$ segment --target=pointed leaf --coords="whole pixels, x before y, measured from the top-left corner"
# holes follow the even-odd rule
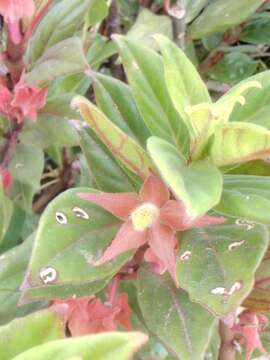
[[[155,37],[160,47],[163,56],[164,66],[165,78],[170,96],[175,107],[185,122],[191,134],[197,132],[196,124],[189,117],[187,111],[188,107],[203,103],[211,103],[211,99],[206,86],[200,77],[196,69],[192,63],[187,57],[184,52],[165,36],[157,35]]]
[[[143,145],[145,145],[147,139],[150,135],[149,131],[145,125],[138,110],[130,89],[126,84],[112,77],[97,73],[95,75],[95,80],[93,84],[97,103],[99,108],[103,111],[105,115],[125,132],[133,136]]]
[[[53,46],[44,52],[43,54],[35,64],[31,71],[25,74],[24,78],[27,83],[38,86],[44,86],[59,77],[82,72],[87,69],[88,66],[87,61],[84,55],[82,44],[80,38],[73,37],[62,41]]]
[[[1,256],[0,269],[0,301],[1,305],[0,310],[0,325],[5,324],[17,317],[25,316],[27,314],[40,308],[42,304],[38,303],[34,304],[29,304],[22,306],[17,305],[20,295],[19,288],[24,276],[30,256],[34,236],[32,235],[20,245],[14,247]]]
[[[134,186],[128,177],[116,162],[115,160],[109,152],[105,147],[92,132],[82,129],[78,131],[80,138],[80,145],[85,156],[96,187],[96,188],[105,192],[133,192],[136,190]]]
[[[68,2],[64,0],[60,0],[52,4],[38,25],[33,35],[30,39],[25,56],[25,62],[28,66],[28,68],[39,59],[44,52],[54,45],[74,35],[77,29],[81,27],[83,23],[85,13],[93,0],[69,0]]]
[[[150,49],[140,45],[126,38],[117,36],[115,39],[120,52],[126,74],[139,110],[147,126],[152,134],[161,138],[165,139],[179,147],[185,155],[188,150],[188,134],[187,129],[180,116],[175,109],[170,99],[168,91],[165,84],[162,59],[157,53]]]
[[[146,8],[143,8],[138,15],[135,22],[128,32],[127,35],[128,39],[146,46],[149,47],[156,48],[156,44],[153,38],[153,35],[158,34],[162,34],[171,38],[173,37],[172,30],[172,24],[169,17],[162,15],[157,15],[152,12]]]
[[[270,132],[261,126],[256,125],[249,123],[249,124],[241,122],[232,122],[227,124],[226,124],[221,128],[216,131],[211,145],[210,154],[212,162],[218,166],[224,166],[252,160],[261,159],[267,157],[270,153]]]
[[[189,35],[194,39],[198,39],[216,32],[223,32],[232,27],[239,24],[245,20],[256,11],[256,10],[265,0],[226,0],[224,3],[224,0],[214,0],[206,7],[202,13],[192,24],[189,29]]]
[[[171,355],[180,360],[203,360],[207,346],[211,338],[213,327],[215,323],[214,317],[206,310],[199,305],[190,301],[188,295],[185,291],[175,288],[174,284],[167,275],[161,276],[153,273],[147,269],[143,268],[139,271],[138,288],[138,300],[143,316],[145,322],[150,331],[163,341]],[[204,331],[200,331],[203,327]]]
[[[43,152],[39,147],[35,147],[35,149],[33,152],[33,146],[29,144],[18,144],[16,148],[11,161],[9,165],[9,169],[12,175],[13,180],[10,191],[11,195],[16,203],[28,212],[32,212],[32,201],[35,193],[39,190],[41,177],[43,171],[44,163],[44,156]]]
[[[104,287],[109,280],[122,266],[132,256],[132,252],[125,253],[108,263],[99,267],[93,265],[112,241],[120,225],[119,221],[108,213],[93,203],[79,198],[77,193],[92,193],[97,191],[87,188],[74,188],[63,193],[50,203],[41,217],[27,274],[22,287],[23,295],[22,302],[35,299],[78,296],[89,295],[95,293]]]
[[[260,263],[267,248],[269,235],[266,227],[259,224],[246,222],[244,219],[229,220],[223,225],[214,225],[198,229],[187,231],[181,238],[181,244],[178,259],[177,274],[180,286],[188,292],[192,300],[200,303],[217,315],[223,315],[235,311],[251,290],[253,286],[254,274]]]
[[[3,188],[1,178],[1,174],[0,176],[0,243],[1,243],[8,229],[11,219],[13,211],[13,205],[9,198],[6,196]]]
[[[107,333],[74,338],[65,339],[56,341],[52,341],[48,343],[31,349],[15,357],[14,360],[27,360],[31,359],[40,360],[46,360],[51,359],[58,360],[62,360],[64,355],[64,359],[83,359],[100,360],[98,359],[107,360],[129,360],[136,350],[148,341],[148,336],[138,332],[118,333]]]
[[[41,310],[43,311],[36,312],[23,318],[19,318],[4,326],[0,326],[0,354],[1,360],[11,360],[21,353],[26,351],[31,348],[53,340],[55,340],[64,337],[64,329],[63,324],[56,314],[49,310]]]
[[[208,76],[212,79],[218,81],[230,84],[236,84],[245,79],[249,77],[255,73],[258,67],[258,62],[254,60],[247,54],[239,51],[234,51],[227,54],[225,54],[223,58],[215,65],[210,68],[208,72]]]
[[[208,1],[209,0],[186,0],[185,5],[186,11],[185,22],[188,23],[192,21],[193,19],[197,17],[203,8],[207,5]]]
[[[230,116],[230,121],[241,121],[253,123],[270,129],[269,110],[270,112],[270,70],[257,74],[250,78],[244,81],[237,85],[238,88],[244,83],[251,81],[255,81],[262,85],[260,90],[252,89],[247,90],[244,95],[245,102],[242,106],[240,103],[236,104]]]
[[[118,160],[129,170],[144,179],[153,171],[153,166],[145,151],[130,137],[114,124],[95,106],[85,98],[78,96],[72,100],[72,107],[79,110],[82,116],[90,127]]]
[[[216,167],[206,161],[202,161],[194,162],[188,165],[183,157],[174,146],[165,141],[155,137],[151,137],[147,143],[147,147],[152,159],[157,167],[163,179],[177,198],[183,202],[191,219],[204,215],[209,210],[219,202],[222,189],[222,178],[221,174]]]
[[[92,2],[91,0],[90,6],[88,12],[88,17],[87,19],[89,27],[90,25],[94,25],[98,23],[104,19],[108,14],[109,6],[106,1],[107,0],[93,0]]]
[[[53,145],[61,147],[64,146],[73,146],[78,145],[79,140],[75,129],[69,124],[68,119],[75,119],[80,117],[76,112],[71,110],[70,106],[70,102],[74,95],[75,94],[64,94],[58,95],[48,98],[46,104],[39,112],[38,120],[34,123],[31,121],[25,122],[24,128],[20,134],[20,141],[25,144],[32,144],[32,146],[39,146],[43,148],[47,148]]]
[[[214,208],[221,216],[231,216],[261,223],[269,226],[270,220],[270,188],[269,177],[263,176],[233,175],[224,175],[224,184],[223,191],[220,203]]]

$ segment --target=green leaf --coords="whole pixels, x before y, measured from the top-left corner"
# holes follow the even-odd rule
[[[111,41],[109,41],[107,37],[102,36],[99,34],[97,34],[88,51],[87,56],[88,62],[93,70],[97,70],[104,61],[116,53],[116,48],[115,44]]]
[[[79,118],[78,114],[74,111],[71,110],[70,105],[71,100],[75,94],[62,94],[64,95],[59,95],[49,98],[45,106],[39,113],[38,120],[34,123],[30,121],[25,122],[24,128],[20,134],[20,141],[25,144],[31,144],[38,147],[47,148],[53,145],[60,147],[67,146],[71,147],[72,146],[78,145],[79,141],[76,131],[67,120]]]
[[[0,256],[1,261],[0,266],[0,301],[1,305],[0,310],[0,325],[5,324],[17,317],[26,315],[40,308],[43,305],[39,303],[33,304],[29,304],[22,306],[16,306],[20,295],[19,288],[24,276],[30,256],[34,236],[32,235],[20,245],[13,248]]]
[[[136,190],[128,177],[116,162],[112,156],[102,143],[98,139],[93,133],[87,132],[83,129],[78,131],[80,138],[80,145],[85,156],[91,173],[93,177],[96,187],[100,190],[107,192],[133,192]]]
[[[44,86],[53,80],[59,77],[82,72],[88,67],[87,61],[84,55],[81,39],[77,37],[71,37],[60,42],[46,50],[33,67],[30,72],[26,73],[24,77],[26,82],[38,86]]]
[[[173,143],[182,150],[185,155],[188,151],[188,140],[189,136],[185,124],[175,109],[172,103],[165,83],[162,59],[156,52],[144,46],[142,46],[123,37],[118,36],[114,38],[118,46],[126,74],[139,110],[143,118],[146,125],[152,134]]]
[[[26,317],[13,320],[11,323],[0,327],[0,354],[1,360],[10,360],[20,355],[19,354],[44,343],[64,337],[63,322],[51,310],[43,310],[29,315]],[[32,359],[36,359],[34,356]]]
[[[94,88],[96,101],[99,108],[103,111],[105,115],[125,132],[133,136],[143,145],[145,145],[147,139],[150,135],[149,131],[145,125],[134,100],[130,89],[126,84],[112,77],[96,73],[93,84]]]
[[[23,229],[26,219],[26,214],[24,210],[20,207],[13,203],[13,210],[9,226],[3,239],[0,245],[0,253],[3,253],[22,242],[22,233]]]
[[[135,22],[127,34],[127,38],[133,41],[141,44],[148,47],[152,48],[156,48],[156,44],[152,36],[156,34],[162,34],[171,38],[173,37],[172,32],[172,26],[170,18],[166,16],[162,15],[157,15],[145,8],[140,11]]]
[[[87,53],[87,60],[92,70],[97,70],[102,64],[105,61],[111,56],[116,53],[116,48],[113,42],[108,40],[106,37],[97,34],[94,39]],[[54,82],[54,94],[71,92],[84,96],[91,84],[91,79],[87,76],[86,78],[85,74],[73,74],[60,79]]]
[[[31,359],[40,360],[54,359],[53,360],[71,359],[112,360],[129,360],[134,353],[148,340],[147,336],[138,332],[118,333],[107,333],[74,338],[65,339],[56,341],[52,341],[48,343],[31,349],[17,356],[12,360],[27,360]]]
[[[206,310],[199,305],[190,301],[186,292],[176,288],[167,275],[160,276],[146,269],[141,268],[138,281],[138,300],[143,316],[145,322],[150,331],[163,341],[167,349],[175,359],[188,360],[203,360],[207,346],[210,341],[215,320],[213,316]],[[203,333],[200,329],[204,329]]]
[[[260,90],[249,88],[244,95],[245,102],[242,106],[240,103],[236,104],[230,116],[230,121],[243,121],[252,123],[263,126],[270,129],[270,120],[269,116],[270,106],[270,72],[269,70],[251,77],[234,87],[234,89],[241,86],[246,83],[250,81],[255,81],[262,85]]]
[[[226,124],[221,128],[216,130],[213,139],[210,150],[210,156],[213,163],[218,166],[222,166],[234,164],[247,161],[265,158],[270,154],[270,131],[260,126],[249,123],[249,124],[241,122],[232,122],[227,124]]]
[[[84,15],[93,0],[69,0],[68,2],[65,0],[59,0],[61,1],[54,2],[47,12],[42,18],[29,42],[24,60],[27,65],[28,71],[38,59],[54,45],[64,40],[73,36],[77,30],[81,27],[84,20]]]
[[[75,188],[66,191],[60,195],[49,204],[41,217],[29,266],[22,288],[23,293],[22,302],[34,300],[52,298],[91,295],[102,289],[114,274],[129,260],[133,253],[132,251],[123,254],[112,261],[101,266],[93,266],[94,263],[112,241],[120,225],[119,221],[108,213],[93,203],[79,198],[77,193],[92,193],[97,191],[87,188]]]
[[[234,26],[238,25],[245,20],[256,11],[256,10],[265,0],[237,0],[239,1],[231,0],[214,0],[206,7],[202,13],[192,24],[189,29],[189,35],[194,39],[198,39],[216,32],[223,32]]]
[[[104,19],[108,14],[108,10],[109,8],[107,3],[106,0],[92,0],[88,11],[87,24],[89,26],[94,25],[98,23]]]
[[[209,0],[185,0],[185,8],[186,12],[185,21],[187,23],[191,22],[194,18],[196,18],[204,7],[208,4]]]
[[[254,274],[259,265],[268,246],[268,240],[269,236],[267,228],[262,225],[248,222],[244,219],[237,219],[235,220],[227,220],[225,224],[208,226],[200,229],[195,229],[185,232],[181,237],[181,242],[180,253],[178,254],[177,275],[181,287],[189,293],[192,301],[198,302],[217,315],[224,315],[234,311],[242,302],[252,289],[254,278]]]
[[[189,215],[193,219],[203,215],[220,201],[222,186],[222,176],[216,167],[206,161],[192,162],[189,166],[183,157],[174,146],[165,141],[155,137],[151,137],[147,143],[147,148],[161,176],[176,197],[183,202]]]
[[[91,128],[116,158],[129,170],[144,179],[153,171],[153,166],[144,149],[136,142],[115,125],[95,106],[85,98],[78,96],[72,100],[72,107],[79,110],[82,116]]]
[[[234,84],[254,74],[258,66],[258,62],[251,59],[251,57],[244,53],[238,52],[233,52],[228,54],[227,54],[214,66],[209,69],[208,76],[215,80],[228,83]]]
[[[163,56],[164,66],[165,78],[170,96],[175,107],[185,122],[188,129],[191,135],[196,134],[196,126],[189,117],[187,110],[190,107],[202,103],[212,103],[206,86],[200,77],[195,67],[180,48],[178,47],[171,41],[165,37],[160,35],[155,37],[160,47]]]
[[[9,198],[6,196],[3,187],[1,183],[1,178],[0,180],[0,243],[1,243],[7,231],[12,217],[13,209],[13,205]]]
[[[267,225],[270,223],[270,191],[269,177],[263,176],[233,175],[224,175],[224,184],[223,191],[220,203],[215,207],[215,211],[222,215],[236,217],[258,222]]]
[[[269,12],[263,12],[259,14],[255,14],[245,26],[242,32],[241,33],[241,40],[248,43],[257,44],[259,45],[264,44],[270,45],[270,16]]]
[[[35,193],[39,190],[41,177],[43,171],[44,163],[44,156],[43,152],[39,147],[35,147],[33,152],[33,146],[28,144],[18,144],[16,148],[11,161],[9,165],[9,169],[13,178],[13,180],[10,193],[15,202],[25,210],[30,213],[32,209],[32,201]]]

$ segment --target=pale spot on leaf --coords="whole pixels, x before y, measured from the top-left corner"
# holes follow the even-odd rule
[[[180,260],[184,261],[189,260],[192,254],[191,251],[187,251],[189,250],[185,251],[180,257]]]
[[[238,282],[234,283],[228,293],[228,295],[231,295],[238,291],[242,288],[242,283],[240,281],[236,281]]]
[[[254,222],[244,219],[237,219],[235,222],[236,225],[244,227],[248,230],[252,230],[250,229],[254,228],[255,224]]]
[[[245,240],[240,241],[231,243],[228,247],[229,251],[231,251],[237,248],[245,243]]]
[[[72,210],[72,211],[75,215],[76,217],[88,220],[89,218],[89,217],[88,213],[84,210],[78,207],[74,207]]]
[[[49,284],[54,282],[57,278],[57,272],[54,268],[50,267],[46,267],[46,268],[41,269],[40,273],[40,277],[43,283],[45,284]]]
[[[212,295],[213,294],[216,295],[220,294],[221,295],[225,295],[227,292],[225,288],[223,287],[217,287],[211,290]]]
[[[65,214],[59,211],[57,211],[55,217],[57,222],[62,225],[66,225],[68,222],[67,218]]]

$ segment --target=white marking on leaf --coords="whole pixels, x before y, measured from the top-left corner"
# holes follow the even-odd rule
[[[89,218],[89,217],[88,213],[84,210],[78,207],[74,207],[72,210],[72,211],[75,215],[76,217],[88,220]]]
[[[231,243],[228,247],[229,251],[233,250],[238,247],[244,244],[245,242],[245,240],[240,241]]]
[[[223,295],[227,294],[227,292],[225,288],[223,287],[217,287],[211,290],[212,295],[213,294],[216,295],[218,294]]]
[[[237,291],[239,291],[242,287],[242,283],[239,281],[238,281],[234,283],[229,291],[228,290],[228,295],[232,295],[233,294]]]
[[[255,224],[254,222],[244,219],[237,219],[235,222],[236,225],[244,227],[248,230],[252,230],[250,229],[254,228]]]
[[[184,261],[189,260],[192,254],[191,251],[188,250],[186,251],[180,256],[180,260]]]
[[[57,272],[54,268],[50,267],[46,267],[46,268],[41,269],[40,273],[40,277],[43,283],[45,284],[49,284],[54,282],[57,278]]]
[[[65,214],[59,211],[57,211],[55,217],[57,222],[62,225],[66,225],[68,222],[67,218]]]

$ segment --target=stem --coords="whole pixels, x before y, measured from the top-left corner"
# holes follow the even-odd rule
[[[219,326],[219,332],[221,341],[221,345],[220,346],[218,360],[235,360],[236,355],[236,351],[234,343],[233,344],[234,338],[234,334],[232,330],[221,320],[220,319]]]
[[[185,16],[186,15],[185,4],[184,0],[177,0],[175,4],[171,7],[170,4],[170,0],[165,0],[164,2],[164,6],[165,10],[171,18],[172,19],[174,40],[177,45],[184,50],[185,48],[185,35],[186,31]]]
[[[120,32],[120,22],[118,5],[117,0],[112,0],[110,5],[109,12],[107,19],[107,24],[106,28],[107,36],[110,37],[114,34],[119,34]],[[110,57],[109,62],[110,68],[113,75],[115,77],[118,79],[123,80],[124,78],[124,74],[121,65],[116,63],[118,56],[114,55]]]
[[[12,157],[16,147],[19,134],[23,126],[23,124],[22,123],[18,124],[16,120],[17,119],[12,119],[13,124],[7,136],[7,140],[5,146],[4,146],[1,158],[1,167],[3,168],[7,168]]]

